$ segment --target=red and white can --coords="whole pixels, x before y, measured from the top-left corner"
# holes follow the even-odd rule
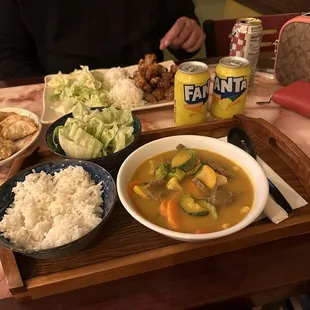
[[[251,74],[249,88],[253,85],[258,60],[259,56],[260,48],[263,32],[262,21],[256,18],[242,18],[237,20],[234,26],[232,31],[232,35],[230,47],[230,56],[237,56],[245,58],[249,61],[251,69]]]

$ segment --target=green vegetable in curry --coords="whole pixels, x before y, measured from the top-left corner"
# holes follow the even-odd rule
[[[163,179],[167,177],[169,173],[170,166],[171,165],[163,163],[165,164],[162,164],[156,168],[155,173],[155,178],[158,179]]]
[[[190,194],[186,194],[182,196],[180,200],[180,205],[184,212],[188,214],[188,215],[197,216],[205,216],[209,214],[209,211],[205,208],[204,208],[198,203],[195,200]]]

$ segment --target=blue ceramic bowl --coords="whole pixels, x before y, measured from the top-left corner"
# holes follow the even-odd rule
[[[133,136],[134,134],[134,141],[122,150],[104,157],[82,159],[78,158],[73,159],[85,160],[93,162],[99,165],[107,170],[111,172],[119,168],[122,163],[135,149],[135,145],[137,141],[141,134],[141,124],[139,120],[136,116],[133,116],[134,122],[133,126],[134,128]],[[73,116],[71,112],[55,121],[48,129],[46,133],[45,140],[47,147],[55,154],[64,158],[71,159],[65,153],[59,144],[55,145],[53,139],[53,133],[56,127],[64,125],[68,118],[72,118]],[[101,112],[104,108],[101,107],[97,108],[91,108],[93,110],[99,109]]]
[[[11,189],[16,186],[17,182],[21,182],[25,180],[25,177],[33,172],[39,173],[42,171],[49,174],[53,174],[62,170],[70,166],[82,166],[90,175],[92,180],[97,184],[102,181],[103,191],[102,196],[103,202],[102,206],[103,212],[102,216],[103,220],[91,231],[82,237],[72,242],[56,247],[50,249],[33,251],[21,249],[12,244],[9,240],[0,235],[0,245],[27,256],[40,259],[53,259],[71,255],[85,248],[96,236],[111,213],[113,209],[117,196],[115,183],[111,175],[104,169],[98,165],[90,162],[75,160],[60,160],[60,161],[41,163],[28,168],[19,172],[19,173],[8,180],[0,187],[0,195],[1,199],[0,204],[0,222],[5,214],[6,209],[10,206],[14,199],[14,194]]]

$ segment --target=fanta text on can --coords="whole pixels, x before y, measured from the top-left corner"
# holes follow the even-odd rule
[[[210,75],[209,73],[208,66],[204,63],[196,61],[190,61],[181,64],[175,76],[175,81],[174,92],[175,96],[174,115],[174,122],[176,126],[201,123],[205,121],[207,116],[207,105],[209,94]]]

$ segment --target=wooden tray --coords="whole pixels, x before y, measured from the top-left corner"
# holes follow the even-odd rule
[[[14,297],[19,300],[33,299],[121,279],[155,270],[159,272],[164,268],[213,256],[220,254],[232,252],[249,247],[303,234],[310,233],[310,209],[309,205],[294,211],[290,218],[277,225],[266,219],[256,223],[234,234],[220,239],[199,243],[185,243],[166,238],[146,228],[132,218],[118,202],[112,215],[104,227],[100,236],[85,250],[71,257],[54,260],[35,260],[12,252],[0,247],[0,257],[10,290]],[[236,119],[218,122],[209,122],[205,124],[151,131],[142,134],[138,146],[159,138],[176,135],[191,134],[210,136],[218,138],[225,136],[231,127],[238,125],[248,131],[254,140],[259,156],[270,166],[305,199],[309,202],[310,192],[310,159],[289,139],[268,123],[260,119],[251,119],[244,116],[237,116]],[[9,176],[36,163],[56,158],[54,154],[45,149],[37,149],[30,156],[17,159],[12,165]]]

